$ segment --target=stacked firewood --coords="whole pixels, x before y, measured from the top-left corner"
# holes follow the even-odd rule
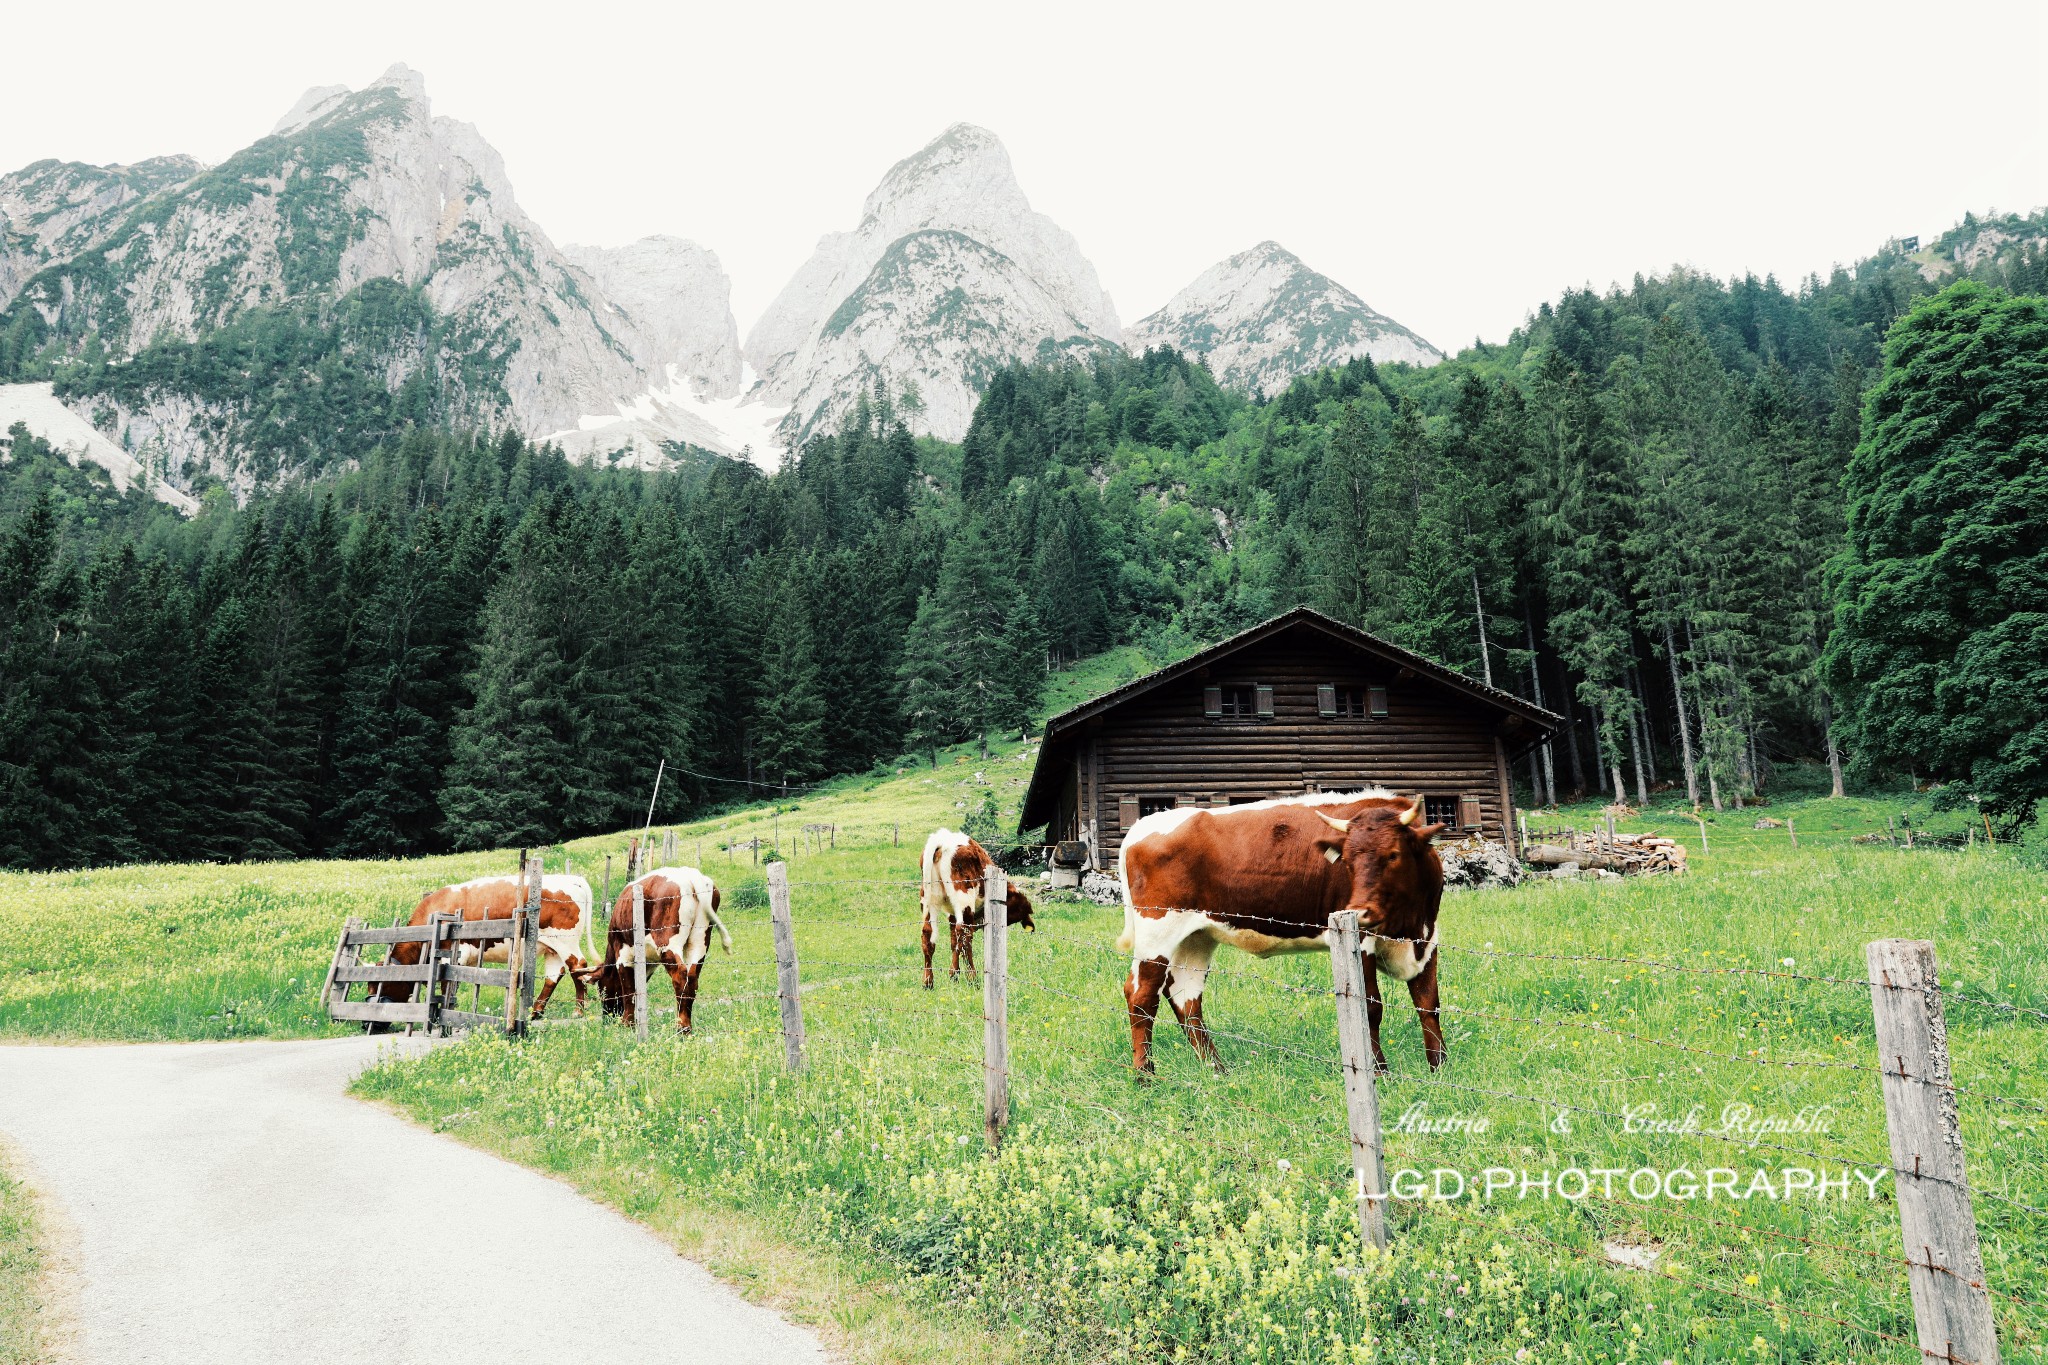
[[[1652,834],[1614,833],[1598,830],[1588,833],[1566,831],[1562,842],[1543,842],[1528,847],[1523,854],[1528,863],[1560,870],[1575,866],[1582,871],[1607,871],[1622,875],[1684,872],[1686,865],[1686,847],[1673,838]]]

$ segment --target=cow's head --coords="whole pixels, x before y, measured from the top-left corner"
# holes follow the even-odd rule
[[[1020,888],[1013,884],[1007,890],[1007,921],[1010,927],[1019,928],[1035,933],[1032,903]]]
[[[1317,815],[1335,834],[1319,842],[1333,862],[1341,861],[1352,879],[1345,908],[1358,911],[1364,927],[1390,936],[1426,938],[1437,919],[1443,884],[1442,865],[1430,841],[1447,826],[1423,823],[1424,799],[1418,794],[1410,804],[1398,801],[1372,802],[1348,820],[1338,820],[1318,810]]]

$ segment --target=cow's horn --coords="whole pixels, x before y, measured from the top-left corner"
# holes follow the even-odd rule
[[[1404,825],[1413,825],[1424,809],[1424,798],[1419,794],[1411,806],[1404,810],[1398,818],[1400,823]]]
[[[1318,816],[1335,830],[1341,833],[1347,832],[1351,821],[1335,819],[1317,810]]]

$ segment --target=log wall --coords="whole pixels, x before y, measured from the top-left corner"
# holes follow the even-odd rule
[[[1478,799],[1483,837],[1512,841],[1513,817],[1497,717],[1448,691],[1356,650],[1292,631],[1188,676],[1155,687],[1082,724],[1051,832],[1053,838],[1086,837],[1085,821],[1094,820],[1098,867],[1113,870],[1129,812],[1128,798],[1210,805],[1377,785],[1402,792]],[[1205,687],[1271,686],[1274,713],[1270,718],[1234,719],[1204,716]],[[1387,688],[1387,716],[1337,717],[1319,715],[1318,687]],[[1473,832],[1452,828],[1446,837]]]

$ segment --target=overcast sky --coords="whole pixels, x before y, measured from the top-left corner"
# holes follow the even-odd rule
[[[360,0],[331,5],[117,3],[78,7],[26,0],[10,14],[0,170],[50,156],[104,164],[181,151],[214,163],[263,134],[309,85],[365,85],[397,60],[423,71],[436,111],[472,122],[501,151],[522,204],[557,242],[617,243],[664,231],[714,247],[733,279],[735,313],[746,329],[825,232],[854,226],[862,199],[888,167],[958,119],[986,125],[1006,142],[1029,200],[1075,235],[1128,322],[1146,314],[1214,261],[1270,237],[1445,349],[1502,337],[1539,303],[1572,283],[1601,285],[1680,262],[1722,275],[1749,270],[1793,279],[1863,255],[1892,235],[1939,233],[1968,210],[2026,210],[2048,203],[2048,6],[2038,0],[1923,3],[1505,4],[964,4],[701,5],[593,0],[539,7]]]

